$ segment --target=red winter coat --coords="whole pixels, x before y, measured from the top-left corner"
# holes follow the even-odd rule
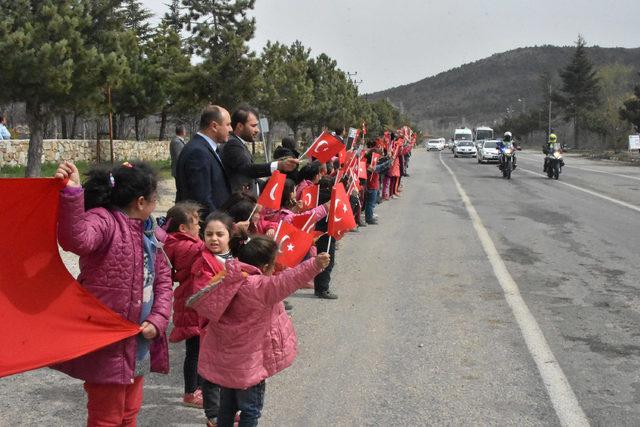
[[[271,276],[264,275],[256,267],[242,263],[236,260],[229,260],[226,264],[226,278],[209,292],[193,303],[193,307],[202,316],[209,320],[200,348],[198,371],[201,376],[209,381],[227,388],[246,389],[279,372],[291,365],[296,356],[297,338],[292,324],[281,301],[312,279],[321,271],[315,264],[315,257],[293,268]]]
[[[174,327],[170,334],[169,339],[170,342],[178,342],[199,335],[199,322],[197,313],[191,308],[186,307],[186,300],[197,291],[193,286],[193,282],[191,271],[194,264],[204,247],[204,242],[197,237],[186,233],[179,232],[169,233],[166,239],[164,249],[172,265],[173,269],[172,274],[173,280],[179,282],[178,286],[174,291],[173,316],[173,321]]]
[[[77,280],[82,286],[119,315],[133,323],[139,324],[142,304],[143,272],[143,220],[129,218],[124,212],[97,208],[84,212],[84,190],[67,187],[61,191],[58,226],[58,239],[62,248],[79,255],[80,274]],[[88,354],[52,367],[74,377],[91,383],[112,384],[129,384],[133,382],[135,370],[136,335]],[[151,371],[167,373],[169,369],[168,348],[165,335],[171,309],[172,285],[169,268],[162,250],[157,251],[155,259],[155,279],[153,285],[154,298],[151,312],[145,320],[153,324],[158,332],[158,337],[151,343]]]

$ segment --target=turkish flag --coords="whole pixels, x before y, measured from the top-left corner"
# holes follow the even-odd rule
[[[371,160],[371,166],[374,171],[378,163],[378,161],[381,156],[379,153],[372,153]]]
[[[366,160],[363,160],[359,162],[358,177],[358,178],[363,179],[367,179],[367,167]]]
[[[307,210],[312,209],[318,206],[319,194],[319,185],[314,185],[306,187],[302,190],[300,199],[303,203],[302,209],[306,211]]]
[[[0,210],[4,227],[0,236],[0,339],[0,377],[22,372],[70,360],[139,333],[141,328],[117,315],[75,281],[61,260],[57,243],[57,216],[60,191],[64,185],[63,181],[55,179],[0,179]]]
[[[314,237],[291,224],[285,222],[281,222],[275,237],[277,243],[279,248],[276,262],[287,267],[294,267],[302,261],[314,242]]]
[[[339,153],[345,146],[340,139],[328,132],[323,132],[313,143],[306,153],[308,157],[315,158],[324,163],[330,161],[332,157]]]
[[[315,220],[315,215],[312,211],[308,213],[294,216],[291,222],[292,225],[301,230],[309,233],[314,230],[317,220]]]
[[[279,210],[281,206],[282,194],[283,194],[285,181],[287,177],[286,174],[280,173],[279,171],[275,171],[270,178],[260,195],[257,201],[263,208],[267,208],[275,210]]]
[[[349,202],[349,198],[345,191],[343,184],[339,183],[333,187],[332,191],[328,221],[328,234],[337,240],[343,237],[344,233],[356,227],[355,219]]]
[[[346,147],[343,147],[338,153],[339,165],[341,165],[342,166],[346,161],[347,156],[347,152]]]

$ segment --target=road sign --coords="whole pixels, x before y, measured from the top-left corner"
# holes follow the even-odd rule
[[[629,135],[629,150],[640,150],[640,134],[635,134],[637,135]]]

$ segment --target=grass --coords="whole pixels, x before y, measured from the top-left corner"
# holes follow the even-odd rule
[[[171,179],[171,173],[170,160],[163,160],[161,161],[156,161],[146,162],[149,164],[157,171],[160,180]],[[21,178],[25,177],[26,166],[4,166],[0,168],[0,178]],[[52,177],[57,169],[58,163],[45,163],[42,165],[41,176],[44,177]],[[84,161],[75,162],[82,176],[92,167],[97,164]]]

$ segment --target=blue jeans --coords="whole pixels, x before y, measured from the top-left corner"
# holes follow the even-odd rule
[[[366,193],[365,208],[365,221],[369,222],[374,220],[373,213],[374,215],[374,209],[377,202],[378,190],[374,190],[368,189]]]
[[[233,389],[221,387],[221,396],[220,411],[218,415],[218,427],[233,427],[235,415],[239,409],[241,412],[238,427],[252,427],[257,426],[261,413],[263,407],[265,390],[265,381],[246,389]]]

